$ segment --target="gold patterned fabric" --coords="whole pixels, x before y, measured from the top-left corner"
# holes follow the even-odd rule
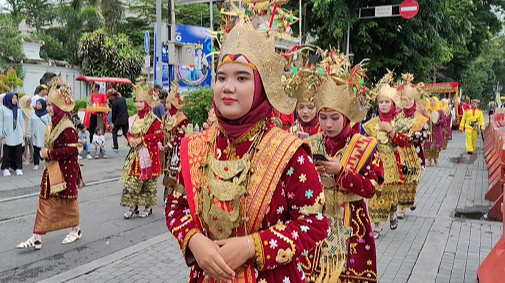
[[[39,198],[39,202],[35,220],[34,233],[37,234],[43,234],[50,232],[67,228],[71,228],[79,225],[79,211],[77,199],[60,198],[60,197],[55,196],[44,199],[45,198]]]
[[[153,206],[157,204],[157,179],[152,179],[144,181],[141,181],[137,178],[133,177],[129,177],[125,180],[121,200],[121,206],[128,207],[135,207],[136,205],[147,206]]]

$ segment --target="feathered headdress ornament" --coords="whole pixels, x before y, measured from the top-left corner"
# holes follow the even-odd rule
[[[57,76],[52,78],[52,79],[49,83],[49,91],[47,101],[55,105],[60,109],[65,112],[70,112],[74,110],[75,102],[70,84],[59,80]]]
[[[160,102],[157,96],[154,92],[154,84],[151,82],[147,82],[147,78],[140,76],[142,77],[137,78],[137,83],[134,87],[135,91],[135,99],[145,101],[151,107],[155,107],[159,106]]]

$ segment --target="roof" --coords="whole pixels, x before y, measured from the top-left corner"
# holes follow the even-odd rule
[[[132,84],[132,83],[129,79],[123,78],[102,77],[80,76],[75,79],[76,81],[95,82],[115,83],[126,84]]]
[[[424,90],[429,93],[456,93],[459,86],[459,82],[449,82],[447,83],[441,83],[425,84],[424,86]]]

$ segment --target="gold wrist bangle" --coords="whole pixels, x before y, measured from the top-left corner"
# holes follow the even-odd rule
[[[253,256],[251,253],[251,248],[250,250],[251,246],[251,236],[247,236],[247,242],[248,246],[249,258],[252,258]]]

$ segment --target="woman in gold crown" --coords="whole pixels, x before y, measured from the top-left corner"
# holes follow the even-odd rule
[[[326,202],[324,208],[324,213],[330,221],[330,232],[327,240],[309,253],[301,262],[302,266],[307,276],[307,282],[377,282],[377,272],[375,242],[366,206],[364,199],[373,197],[376,189],[384,180],[384,171],[382,163],[376,152],[377,140],[373,138],[357,134],[353,134],[352,125],[365,119],[367,110],[364,104],[358,98],[362,93],[355,94],[351,85],[337,85],[331,78],[326,80],[316,92],[314,101],[319,115],[319,123],[322,128],[323,132],[311,137],[309,141],[314,155],[314,160],[322,180]]]
[[[166,102],[166,107],[167,111],[163,117],[162,121],[163,127],[163,132],[165,137],[163,150],[164,154],[162,157],[164,166],[163,165],[164,176],[163,183],[165,187],[164,196],[164,203],[166,203],[169,193],[174,187],[177,182],[176,176],[180,169],[180,144],[182,139],[185,135],[188,124],[188,119],[182,111],[184,105],[180,97],[179,91],[177,83],[173,83],[172,88]]]
[[[395,118],[398,112],[397,106],[401,105],[400,96],[396,88],[392,87],[387,83],[382,83],[377,87],[379,88],[377,97],[379,112],[379,116],[368,121],[363,126],[367,136],[375,137],[378,141],[378,150],[379,156],[384,165],[384,174],[385,178],[384,182],[377,190],[376,194],[369,202],[369,211],[371,220],[374,224],[374,236],[377,240],[382,230],[382,222],[386,222],[389,216],[390,230],[395,230],[398,225],[398,220],[396,214],[398,203],[398,194],[399,186],[403,183],[403,179],[401,167],[400,154],[397,150],[397,146],[404,147],[409,146],[409,140],[407,136],[403,135],[398,132],[398,122]]]
[[[137,109],[137,114],[129,118],[129,130],[127,134],[127,138],[130,146],[131,147],[124,164],[122,181],[124,182],[124,187],[121,199],[121,206],[130,207],[129,211],[125,213],[124,218],[129,220],[135,213],[143,218],[152,214],[152,206],[157,204],[157,179],[161,173],[159,149],[158,143],[162,143],[164,136],[162,130],[162,125],[157,117],[152,111],[152,107],[158,106],[159,104],[150,86],[145,90],[141,83],[136,88],[135,104]],[[140,205],[145,206],[145,209],[139,213],[138,206]]]
[[[422,170],[425,166],[425,161],[423,147],[423,142],[427,139],[429,127],[427,123],[429,119],[423,115],[418,110],[418,106],[417,101],[421,100],[421,92],[422,84],[414,86],[409,83],[414,78],[409,74],[405,74],[407,83],[400,87],[401,93],[401,99],[403,108],[401,113],[397,117],[399,121],[403,121],[403,127],[398,127],[398,133],[408,136],[410,145],[399,149],[403,158],[402,167],[402,171],[404,179],[404,183],[399,188],[398,202],[401,210],[396,214],[400,220],[405,217],[406,208],[415,209],[415,201],[417,189]]]
[[[45,136],[45,146],[40,152],[40,157],[46,160],[46,167],[43,172],[38,208],[32,237],[18,245],[17,248],[26,249],[32,248],[41,249],[41,237],[48,232],[69,228],[73,228],[61,244],[69,244],[83,237],[79,225],[78,190],[84,186],[79,164],[77,159],[79,148],[78,135],[70,118],[71,113],[75,105],[71,90],[69,85],[58,81],[55,77],[51,83],[51,88],[47,100],[47,112],[52,118],[46,129]]]
[[[445,117],[446,117],[444,125],[444,145],[443,150],[447,149],[449,140],[452,138],[452,116],[451,109],[449,106],[448,101],[447,99],[443,99],[440,101],[441,105],[441,109],[444,113]]]
[[[257,33],[249,20],[241,19],[229,32],[221,49],[214,87],[213,105],[218,121],[218,126],[183,139],[181,146],[181,171],[178,177],[180,183],[169,196],[166,208],[166,225],[177,240],[187,264],[192,267],[188,282],[240,282],[253,283],[303,282],[304,273],[297,265],[297,258],[311,250],[327,236],[328,222],[322,211],[324,196],[320,180],[309,155],[310,149],[300,139],[274,126],[271,115],[274,109],[287,114],[294,111],[296,101],[286,96],[280,83],[284,65],[282,56],[275,53],[275,44],[273,35]]]
[[[444,146],[444,128],[446,120],[445,114],[441,107],[441,104],[437,97],[432,97],[429,99],[429,103],[426,107],[430,113],[430,135],[424,145],[426,159],[428,160],[427,167],[431,166],[433,160],[437,165],[440,152]]]

